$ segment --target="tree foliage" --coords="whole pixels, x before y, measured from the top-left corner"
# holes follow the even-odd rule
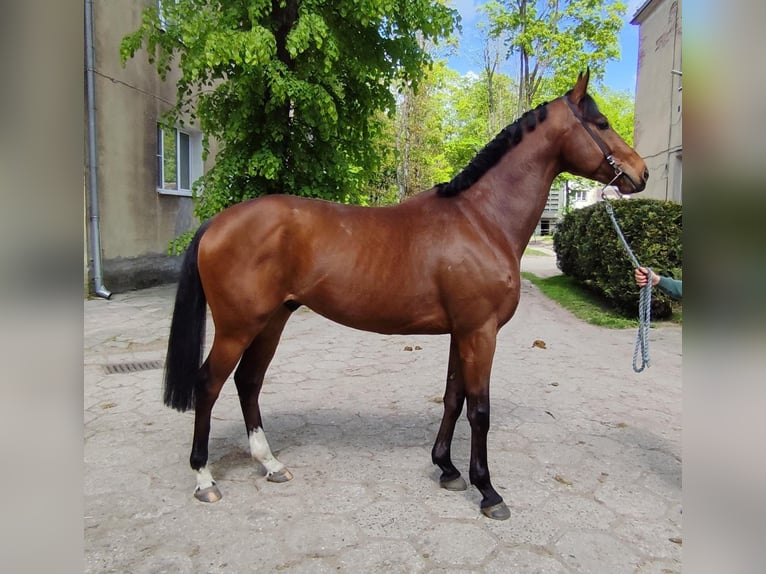
[[[121,55],[124,63],[143,47],[163,80],[174,67],[178,67],[177,103],[167,116],[168,123],[178,123],[185,117],[197,119],[206,138],[212,136],[221,144],[214,166],[195,185],[196,215],[204,220],[235,202],[264,194],[282,192],[347,202],[366,203],[365,190],[380,164],[375,142],[382,129],[380,111],[393,112],[396,103],[392,86],[417,85],[432,59],[419,45],[415,35],[436,42],[450,34],[457,22],[457,13],[439,0],[179,0],[164,2],[162,18],[153,4],[144,10],[141,26],[122,40]]]
[[[449,104],[451,112],[445,126],[445,151],[452,167],[452,176],[456,175],[501,129],[515,120],[517,105],[513,80],[507,75],[485,68],[480,76],[463,77],[455,84],[451,93]]]
[[[634,126],[634,112],[635,104],[633,96],[628,91],[619,91],[603,86],[592,92],[592,94],[600,110],[609,120],[610,125],[615,132],[623,138],[628,145],[633,146]]]
[[[618,34],[622,27],[626,6],[621,0],[491,0],[483,6],[490,20],[490,34],[504,39],[508,50],[508,57],[516,57],[518,61],[519,114],[545,100],[558,96],[571,87],[571,79],[588,66],[591,71],[591,78],[603,78],[606,62],[620,56]]]
[[[397,172],[397,198],[401,199],[452,178],[506,125],[514,120],[516,105],[513,81],[507,75],[486,69],[480,74],[469,74],[462,76],[447,67],[445,61],[438,61],[424,77],[417,92],[405,89],[399,99],[396,116],[393,121],[396,127],[396,154],[391,159],[396,162],[394,168]]]
[[[445,156],[445,122],[449,107],[448,99],[451,92],[451,87],[458,78],[458,73],[447,68],[444,61],[440,61],[427,73],[417,91],[410,88],[403,91],[397,110],[397,149],[398,164],[397,168],[398,198],[402,199],[432,186],[450,177],[452,173],[451,166]]]

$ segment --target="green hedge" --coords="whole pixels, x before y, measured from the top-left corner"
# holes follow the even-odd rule
[[[639,289],[633,277],[633,265],[620,240],[602,202],[568,213],[558,225],[554,237],[554,244],[559,270],[600,294],[618,310],[628,316],[637,317]],[[651,268],[655,273],[682,279],[682,206],[673,202],[649,199],[631,199],[611,201],[618,222],[628,243],[641,264]],[[652,296],[652,318],[663,319],[671,316],[671,298],[656,288]]]

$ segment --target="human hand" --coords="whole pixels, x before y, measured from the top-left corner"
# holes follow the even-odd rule
[[[634,274],[636,282],[639,287],[644,287],[647,283],[649,274],[651,274],[651,285],[656,286],[660,280],[659,276],[644,267],[640,267],[635,269]]]

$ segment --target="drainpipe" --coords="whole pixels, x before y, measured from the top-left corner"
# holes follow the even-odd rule
[[[97,177],[97,157],[95,113],[94,58],[93,25],[93,7],[92,0],[85,0],[85,38],[86,80],[88,135],[88,162],[89,166],[88,187],[88,199],[91,257],[93,264],[93,286],[95,294],[108,300],[112,294],[103,284],[100,237],[100,222]]]

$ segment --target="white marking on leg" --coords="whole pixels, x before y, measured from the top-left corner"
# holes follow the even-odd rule
[[[196,471],[196,479],[197,483],[196,490],[198,491],[212,486],[216,483],[213,479],[212,475],[206,466]]]
[[[283,464],[275,458],[271,451],[263,429],[259,427],[250,432],[249,440],[251,456],[265,467],[268,476],[285,468]]]

